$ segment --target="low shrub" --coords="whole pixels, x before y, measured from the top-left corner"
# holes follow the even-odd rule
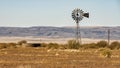
[[[52,49],[58,49],[59,48],[59,44],[55,43],[49,43],[47,46],[48,49],[54,48]]]
[[[41,47],[47,47],[48,45],[49,44],[43,43],[41,43]]]
[[[120,49],[120,43],[116,41],[115,41],[111,43],[108,47],[113,50],[114,49]]]
[[[111,58],[112,52],[111,53],[110,49],[106,48],[100,48],[100,50],[99,48],[100,56],[108,58]]]
[[[79,49],[80,47],[80,43],[78,41],[74,40],[69,40],[67,46],[68,44],[68,48],[73,49]]]
[[[26,40],[22,40],[18,42],[18,45],[26,44],[28,42]]]
[[[107,46],[109,44],[105,41],[100,41],[95,45],[99,48],[103,48]]]
[[[7,43],[7,48],[16,48],[16,43]]]
[[[61,44],[60,46],[59,44],[59,49],[67,49],[67,44]]]
[[[7,44],[5,43],[0,43],[0,49],[7,48]]]
[[[84,44],[83,43],[82,48],[86,49],[93,48],[98,48],[95,43],[90,43],[92,44]]]

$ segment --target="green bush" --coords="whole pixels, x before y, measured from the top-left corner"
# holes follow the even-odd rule
[[[16,48],[16,43],[7,43],[7,48]]]
[[[28,42],[26,40],[22,40],[18,42],[18,45],[26,44]]]
[[[67,46],[68,44],[68,48],[73,49],[79,49],[80,47],[80,43],[75,40],[69,40]]]
[[[100,41],[95,45],[100,48],[102,47],[103,48],[107,46],[109,44],[105,41]]]
[[[111,49],[120,49],[120,43],[116,41],[115,41],[111,43],[108,47]]]
[[[93,48],[98,48],[95,43],[90,43],[92,44],[84,44],[83,43],[82,48],[86,49]]]
[[[59,49],[67,49],[67,44],[63,44],[59,46]]]
[[[41,43],[41,47],[47,47],[48,45],[49,44],[43,43]]]
[[[0,49],[5,48],[16,48],[16,43],[0,43]]]
[[[59,44],[55,43],[49,43],[47,46],[48,49],[54,48],[52,49],[58,49],[59,48]]]
[[[100,56],[102,56],[107,58],[111,58],[112,53],[109,49],[105,48],[101,48],[100,50],[99,48]]]

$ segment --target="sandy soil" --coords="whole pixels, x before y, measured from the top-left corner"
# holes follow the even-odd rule
[[[71,40],[75,38],[53,38],[39,37],[41,38],[35,37],[0,37],[0,43],[6,43],[15,42],[15,43],[22,40],[26,40],[28,43],[52,43],[50,42],[55,43],[63,44],[67,43],[68,40]],[[105,40],[106,39],[92,39],[86,38],[82,38],[82,43],[95,43],[101,40]],[[111,40],[111,42],[115,41],[119,41],[120,43],[120,40]],[[106,41],[107,41],[108,40],[106,40]]]

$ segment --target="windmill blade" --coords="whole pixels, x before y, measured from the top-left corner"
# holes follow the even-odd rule
[[[84,13],[83,16],[89,18],[89,13]]]

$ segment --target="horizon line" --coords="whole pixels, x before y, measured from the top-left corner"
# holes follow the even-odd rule
[[[75,26],[0,26],[1,27],[22,27],[20,28],[24,27],[22,28],[27,27],[77,27]],[[120,26],[106,26],[102,25],[98,25],[96,26],[79,26],[82,27],[120,27]]]

